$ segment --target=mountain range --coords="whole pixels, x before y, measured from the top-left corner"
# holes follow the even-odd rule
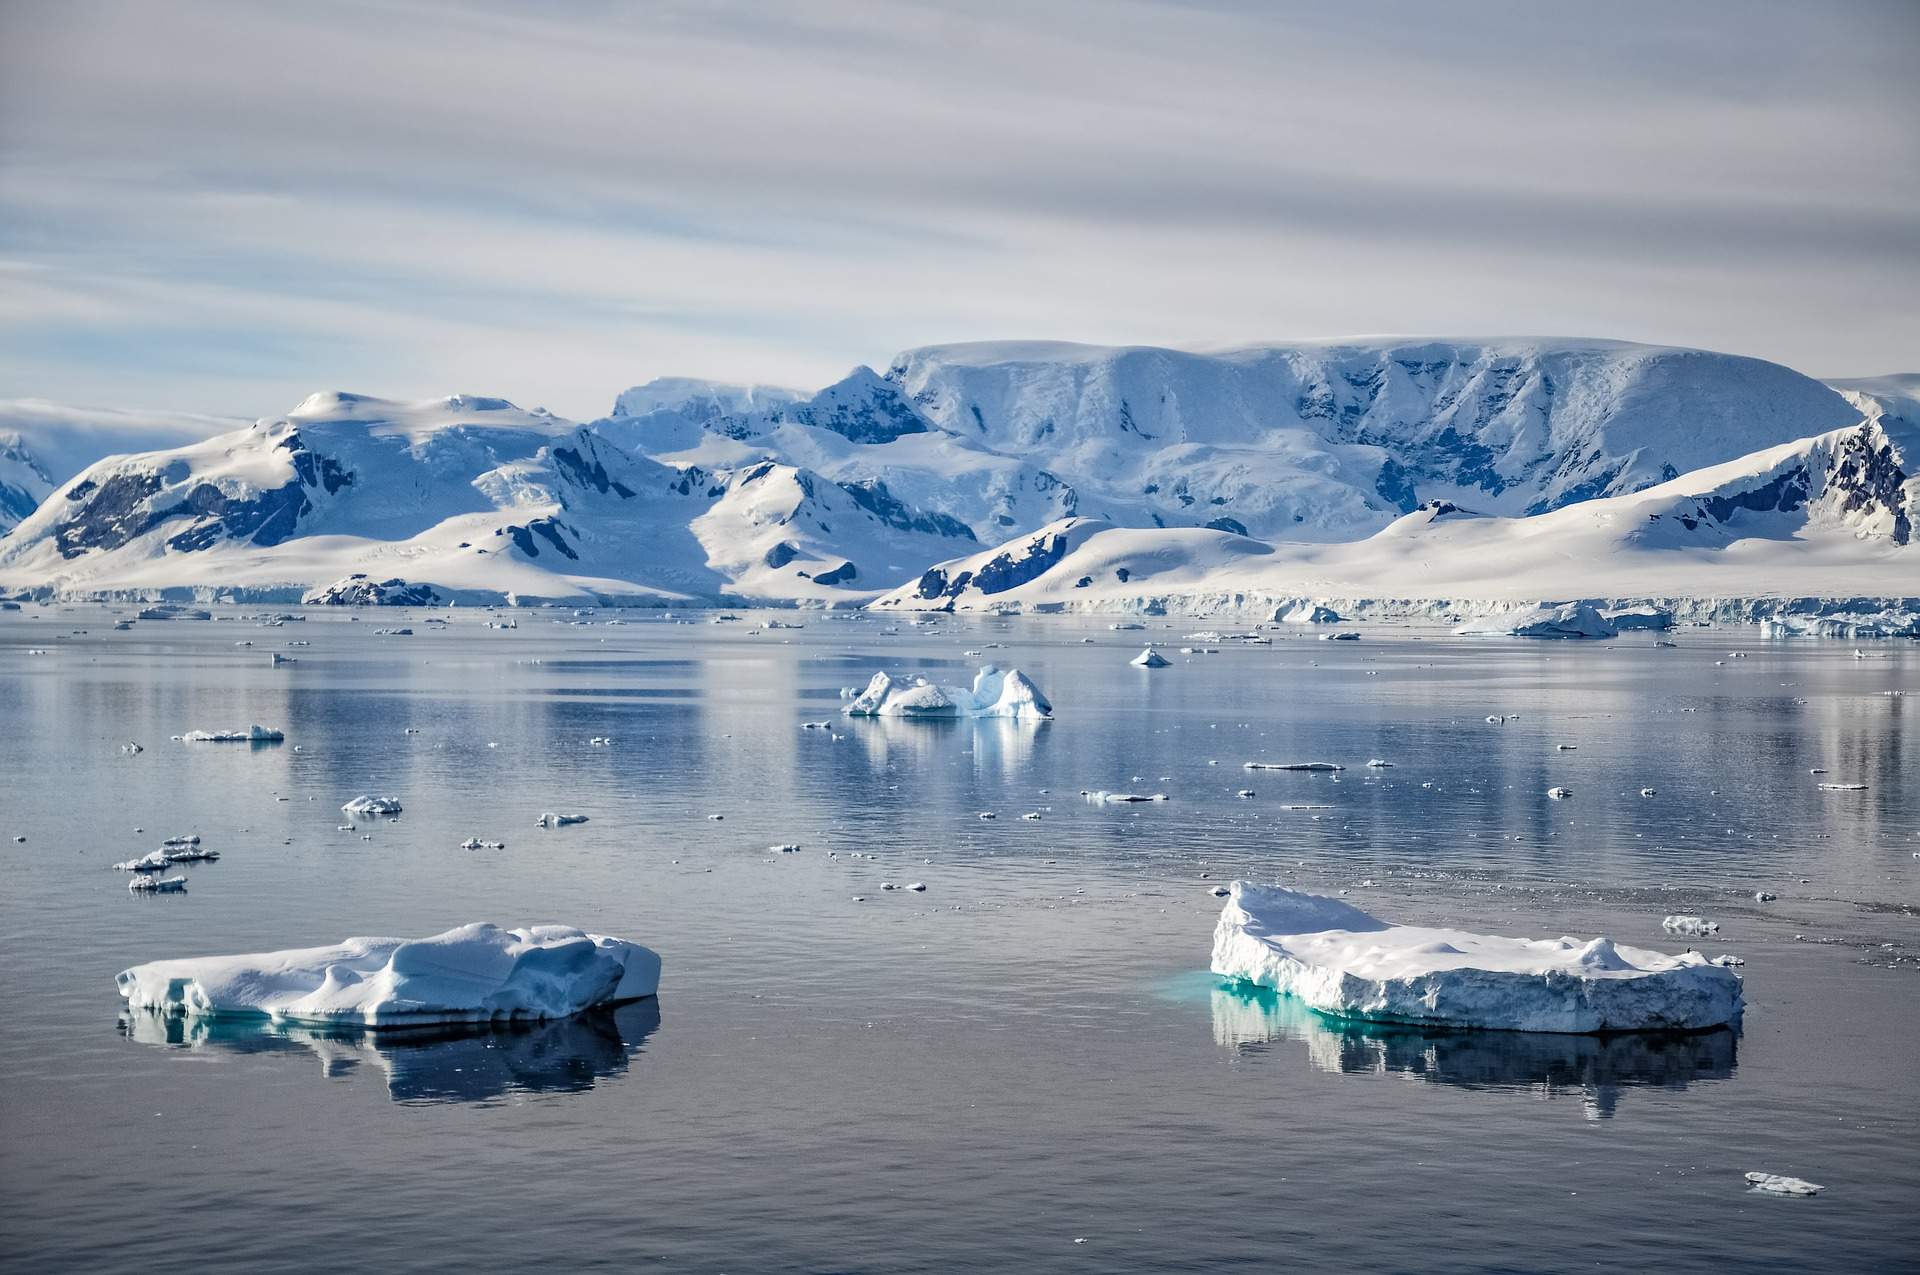
[[[32,596],[363,597],[347,581],[406,584],[410,599],[667,603],[683,601],[954,607],[1122,607],[1250,596],[1447,598],[1914,593],[1920,376],[1823,384],[1777,364],[1716,353],[1609,341],[1506,338],[1468,341],[1379,340],[1271,345],[1212,352],[1015,342],[918,348],[815,392],[681,379],[658,380],[620,394],[609,416],[583,424],[476,395],[406,404],[345,393],[316,394],[288,413],[185,444],[69,466],[87,432],[0,430],[0,519],[18,522],[0,541],[0,588]],[[173,419],[204,435],[225,422]]]

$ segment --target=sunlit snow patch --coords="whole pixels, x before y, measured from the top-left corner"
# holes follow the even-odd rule
[[[1694,1030],[1738,1022],[1743,1006],[1740,978],[1695,952],[1676,956],[1615,945],[1609,938],[1532,940],[1484,935],[1443,928],[1392,925],[1336,899],[1236,880],[1216,926],[1211,968],[1217,974],[1238,978],[1297,997],[1312,1009],[1345,1018],[1442,1026],[1576,1033],[1628,1030]]]

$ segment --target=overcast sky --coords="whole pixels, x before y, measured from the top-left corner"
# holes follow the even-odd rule
[[[286,410],[316,387],[416,398],[457,391],[497,394],[580,418],[603,414],[619,389],[664,373],[814,386],[918,343],[1015,337],[1194,345],[1368,333],[1600,335],[1755,353],[1825,376],[1920,370],[1920,3],[1342,3],[925,3],[445,5],[0,0],[0,396],[253,416]]]

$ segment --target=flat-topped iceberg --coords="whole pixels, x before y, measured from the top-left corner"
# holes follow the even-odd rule
[[[1051,704],[1034,683],[1017,669],[1002,670],[992,663],[981,667],[970,689],[936,685],[923,678],[897,680],[884,672],[876,672],[866,688],[842,710],[848,716],[939,718],[1005,718],[1036,721],[1051,717]]]
[[[1549,638],[1611,638],[1617,636],[1618,628],[1588,603],[1570,603],[1558,606],[1545,605],[1492,612],[1469,621],[1454,630],[1455,635]]]
[[[284,733],[280,730],[268,728],[258,724],[252,724],[245,730],[210,731],[200,730],[190,731],[178,737],[182,742],[225,742],[278,743],[284,741]]]
[[[1294,996],[1313,1009],[1342,1018],[1451,1027],[1575,1033],[1642,1030],[1696,1030],[1737,1023],[1744,1004],[1738,975],[1696,953],[1673,955],[1619,946],[1607,938],[1534,940],[1484,935],[1446,928],[1392,925],[1337,899],[1236,880],[1215,929],[1211,970]]]
[[[130,1009],[164,1014],[262,1017],[276,1021],[355,1026],[378,1029],[458,1022],[526,1021],[565,1017],[593,1008],[656,995],[661,965],[659,955],[639,944],[556,925],[509,929],[476,922],[425,939],[349,938],[337,945],[256,954],[155,961],[122,971],[115,980]]]
[[[341,808],[344,813],[350,816],[362,815],[369,816],[394,815],[401,813],[403,808],[399,799],[390,796],[362,795],[344,804]]]

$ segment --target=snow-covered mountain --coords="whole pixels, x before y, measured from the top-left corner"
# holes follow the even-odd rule
[[[1837,391],[1777,364],[1702,351],[1587,340],[1505,338],[1478,341],[1370,340],[1251,347],[1214,353],[1021,341],[937,347],[905,351],[880,375],[864,367],[812,397],[708,410],[730,399],[725,387],[659,382],[628,393],[597,429],[663,459],[704,465],[765,458],[811,467],[838,479],[878,478],[913,503],[959,518],[985,543],[1076,513],[1134,526],[1203,526],[1266,537],[1327,542],[1364,538],[1425,501],[1444,500],[1498,514],[1524,515],[1642,489],[1709,464],[1849,424],[1860,412]]]
[[[874,605],[883,609],[1040,610],[1286,609],[1299,601],[1331,602],[1341,611],[1427,613],[1494,602],[1579,599],[1740,600],[1765,605],[1791,599],[1871,599],[1870,605],[1920,606],[1920,426],[1882,412],[1853,425],[1704,468],[1640,491],[1591,500],[1523,518],[1484,515],[1441,500],[1424,505],[1369,538],[1341,544],[1273,543],[1209,529],[1127,529],[1102,520],[1071,517],[992,549],[942,563]]]
[[[427,587],[440,597],[481,599],[732,600],[859,602],[974,542],[965,526],[910,508],[879,483],[841,485],[795,467],[764,463],[730,471],[667,465],[625,450],[567,420],[491,398],[460,396],[409,404],[331,392],[312,396],[292,412],[185,447],[101,460],[54,493],[0,542],[0,586],[65,594],[185,592],[204,597],[293,599],[349,577]]]
[[[0,533],[24,519],[54,488],[106,455],[174,446],[238,427],[243,421],[187,414],[76,407],[39,400],[0,400]]]

